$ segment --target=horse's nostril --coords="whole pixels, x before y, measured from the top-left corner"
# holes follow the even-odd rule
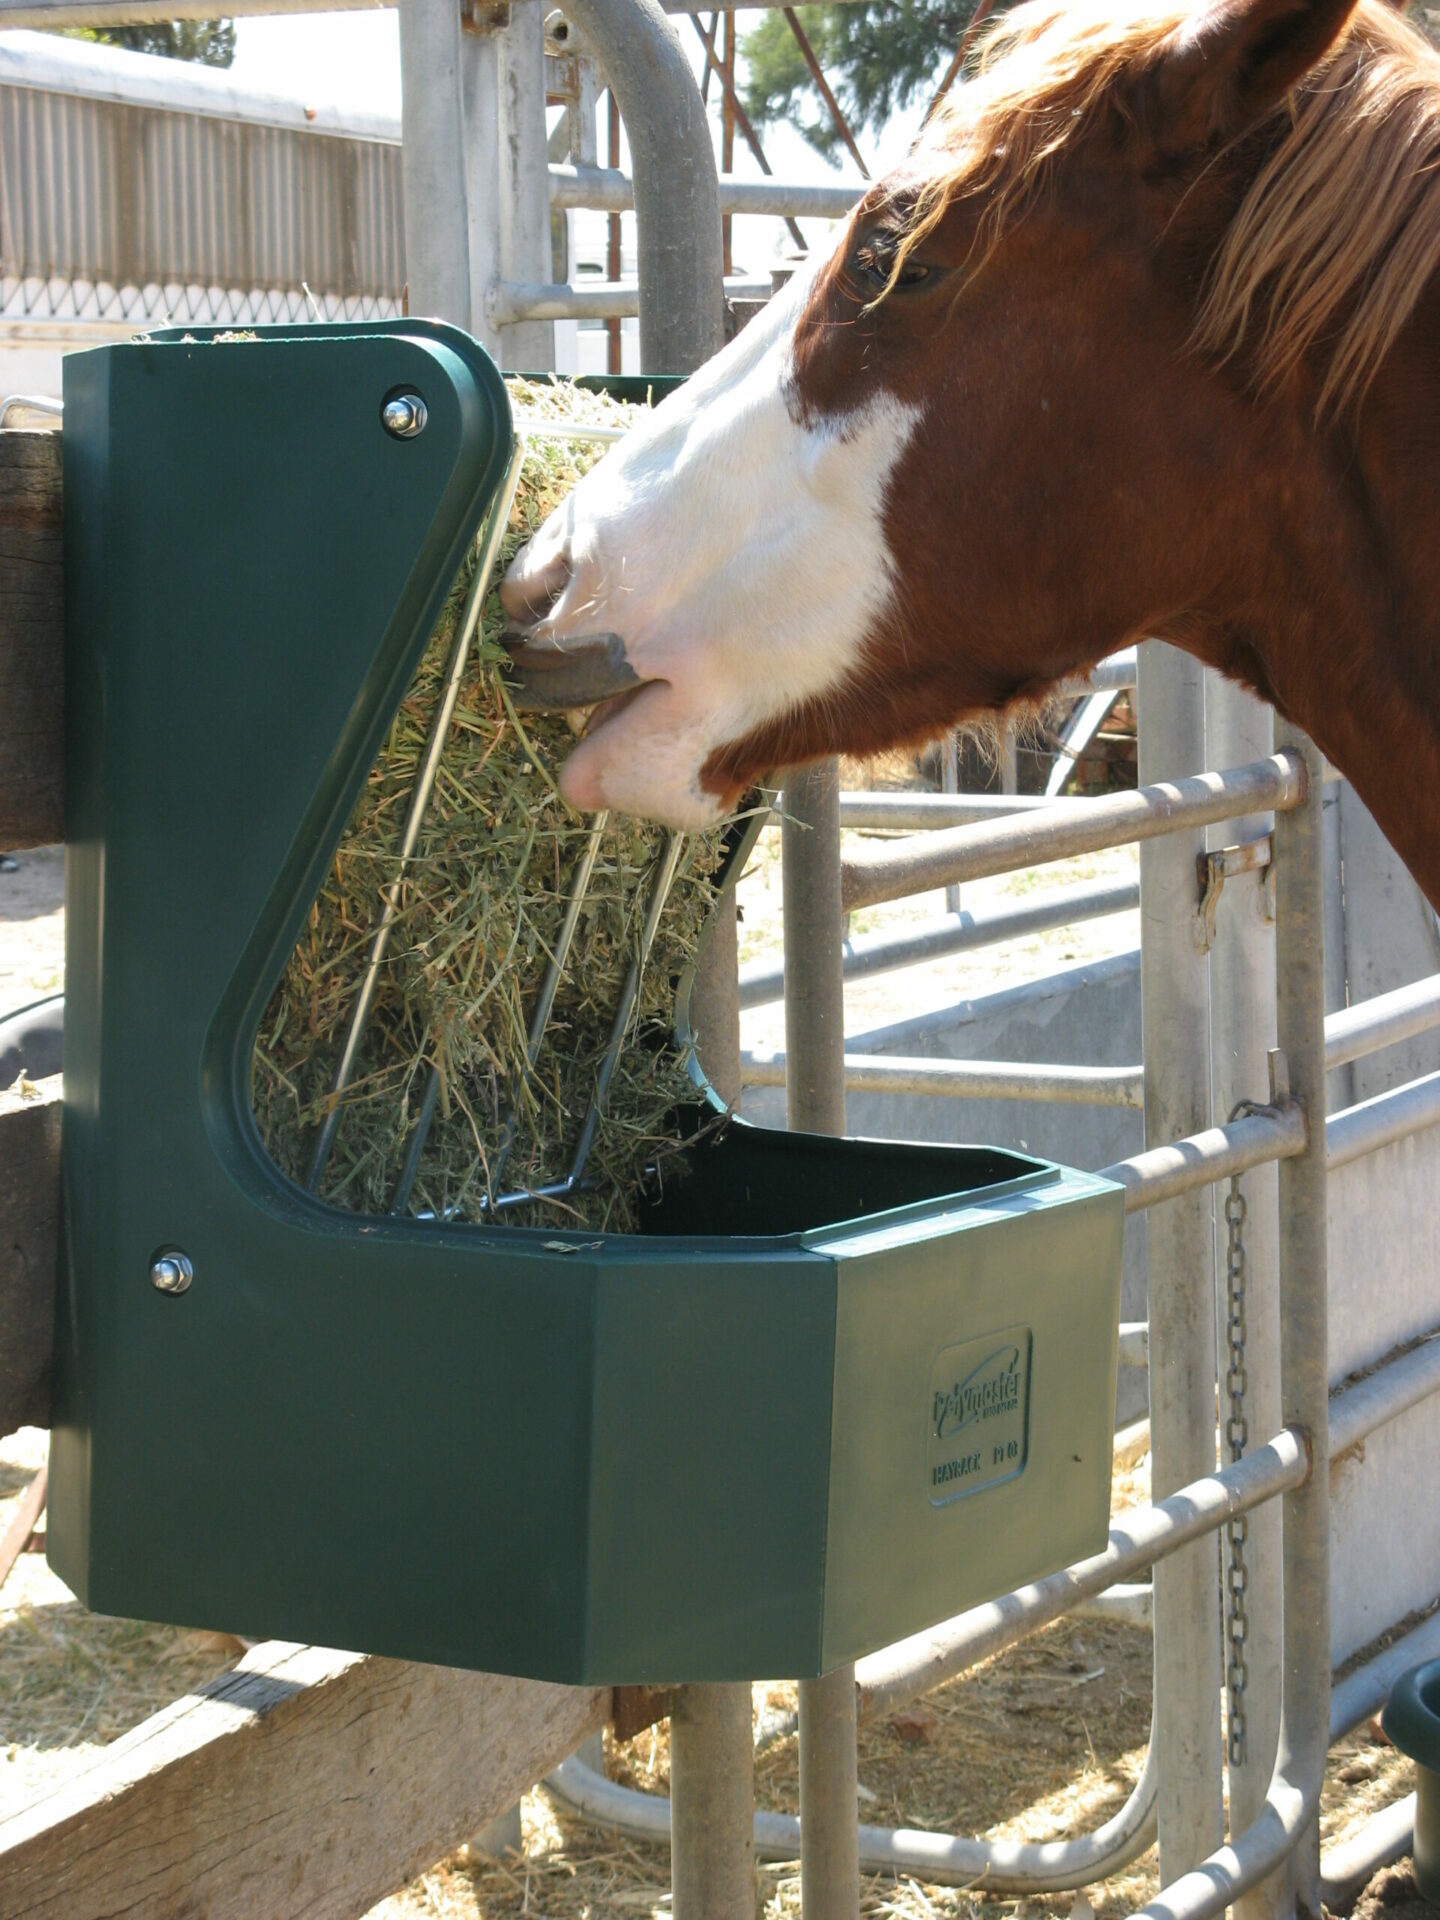
[[[507,578],[502,581],[500,592],[502,606],[509,617],[521,623],[534,624],[546,617],[563,594],[574,573],[568,555],[560,553],[538,570],[524,574],[518,579]]]

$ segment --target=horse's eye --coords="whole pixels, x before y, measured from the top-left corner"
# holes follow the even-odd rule
[[[896,260],[899,249],[897,241],[889,236],[876,236],[868,240],[855,252],[854,263],[857,274],[877,290],[884,290],[892,287],[914,287],[929,279],[933,270],[928,264],[909,256],[896,273]]]

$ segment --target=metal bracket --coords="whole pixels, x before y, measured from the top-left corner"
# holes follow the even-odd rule
[[[509,0],[461,0],[461,23],[463,31],[479,36],[486,36],[506,30],[510,24],[511,13]]]
[[[1198,901],[1195,928],[1197,949],[1208,952],[1216,937],[1216,912],[1225,881],[1251,871],[1260,874],[1262,919],[1269,923],[1274,921],[1273,855],[1273,835],[1266,834],[1255,840],[1203,853],[1196,857]]]

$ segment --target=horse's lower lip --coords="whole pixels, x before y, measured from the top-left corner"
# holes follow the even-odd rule
[[[597,706],[615,697],[636,691],[645,684],[628,661],[623,640],[616,634],[600,634],[580,638],[562,645],[537,643],[522,635],[504,636],[511,655],[510,691],[516,705],[523,710],[560,712]]]

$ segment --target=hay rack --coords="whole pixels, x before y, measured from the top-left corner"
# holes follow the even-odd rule
[[[514,472],[508,396],[484,351],[454,328],[411,322],[263,330],[235,343],[178,333],[71,355],[65,366],[68,916],[64,1217],[49,1529],[51,1560],[88,1605],[104,1611],[567,1681],[664,1682],[817,1673],[1097,1548],[1107,1529],[1123,1204],[1109,1182],[1011,1152],[776,1134],[737,1121],[699,1140],[636,1234],[607,1236],[527,1224],[519,1197],[484,1224],[340,1213],[280,1174],[261,1145],[250,1106],[250,1058],[258,1023],[450,585]],[[543,1046],[548,981],[537,982],[531,1042]],[[415,395],[424,401],[424,430],[396,433]],[[570,898],[585,891],[584,834]],[[588,1122],[570,1167],[583,1180]]]

